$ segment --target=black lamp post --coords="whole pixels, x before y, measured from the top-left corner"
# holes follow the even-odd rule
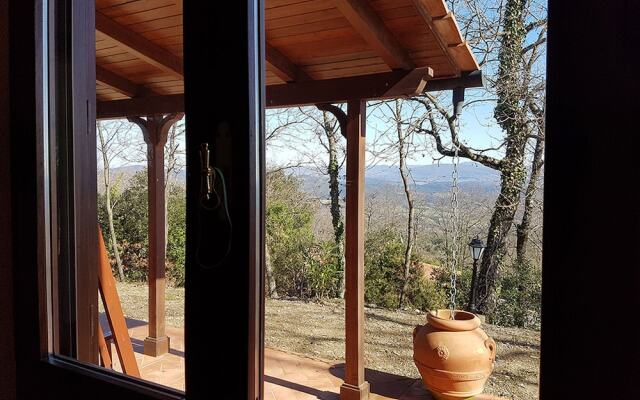
[[[469,244],[470,252],[472,256],[473,260],[473,268],[472,277],[469,300],[468,308],[470,312],[475,312],[476,291],[477,269],[477,263],[481,256],[483,252],[485,247],[484,243],[480,240],[479,236],[474,237]]]

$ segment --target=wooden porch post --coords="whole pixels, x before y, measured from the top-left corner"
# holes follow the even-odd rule
[[[184,114],[178,113],[165,116],[159,115],[149,116],[146,120],[139,117],[130,117],[129,121],[137,124],[142,130],[147,147],[148,177],[148,238],[149,246],[148,269],[149,300],[148,323],[149,334],[144,343],[144,354],[155,357],[169,352],[170,343],[165,331],[165,244],[166,240],[165,229],[166,222],[165,209],[165,183],[164,160],[164,149],[170,127],[181,118]]]
[[[348,101],[347,112],[347,168],[346,191],[346,224],[345,247],[345,331],[346,335],[345,374],[345,379],[340,391],[341,400],[360,400],[369,398],[369,383],[365,381],[364,370],[364,218],[364,177],[365,155],[366,101],[358,100]]]

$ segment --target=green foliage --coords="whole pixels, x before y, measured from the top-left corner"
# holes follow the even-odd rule
[[[367,233],[365,244],[365,302],[383,307],[392,308],[397,308],[399,301],[399,293],[402,286],[402,278],[401,274],[403,261],[403,254],[404,250],[398,236],[389,230],[382,229],[377,231]]]
[[[456,290],[456,309],[467,309],[469,298],[472,273],[472,264],[469,260],[466,264],[464,258],[461,257],[457,267]],[[443,304],[444,307],[449,307],[449,293],[451,286],[451,273],[450,266],[443,262],[443,266],[438,268],[434,272],[434,277],[437,284],[445,294],[445,298]]]
[[[272,173],[267,183],[269,195],[266,210],[266,225],[268,246],[271,256],[272,267],[278,293],[282,295],[304,298],[319,297],[333,297],[337,293],[340,275],[339,264],[335,258],[332,244],[316,241],[312,228],[314,213],[311,200],[300,190],[301,182],[295,177],[281,173]]]
[[[184,286],[185,280],[185,255],[186,233],[186,197],[185,188],[174,184],[170,184],[167,189],[167,216],[168,230],[166,256],[167,258],[167,275],[174,285],[180,287]]]
[[[403,284],[403,277],[402,273],[405,247],[398,235],[389,229],[381,229],[377,231],[368,232],[365,244],[365,302],[388,308],[397,308],[399,304],[399,294]],[[425,276],[422,258],[414,251],[412,258],[412,262],[406,295],[407,305],[425,311],[440,308],[446,303],[446,293],[431,277]]]
[[[130,282],[146,282],[148,265],[148,232],[147,173],[145,169],[133,175],[122,190],[112,190],[111,194],[113,209],[114,225],[126,280]],[[184,248],[186,227],[185,222],[186,203],[184,187],[174,184],[169,184],[167,188],[167,221],[168,225],[166,273],[171,282],[177,286],[183,286],[185,278],[184,270],[185,256]],[[106,206],[106,197],[103,193],[98,195],[98,217],[109,251],[113,254],[109,233]],[[114,273],[116,269],[115,260],[111,260]]]
[[[414,308],[426,311],[445,308],[447,304],[448,300],[447,294],[444,288],[437,283],[432,277],[425,276],[423,270],[416,268],[414,268],[412,272],[412,276],[409,282],[407,293],[407,297]]]
[[[147,174],[145,170],[138,172],[131,177],[127,185],[119,196],[113,198],[112,202],[113,206],[114,226],[121,249],[125,280],[135,282],[145,282],[147,278],[148,256],[147,223],[148,219],[147,186]]]
[[[504,326],[512,326],[536,329],[540,329],[541,307],[541,270],[529,263],[515,264],[504,270],[499,283],[498,298],[498,303],[493,314],[490,317],[492,323]]]

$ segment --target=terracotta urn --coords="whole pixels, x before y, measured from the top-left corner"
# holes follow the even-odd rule
[[[413,333],[414,353],[414,361],[422,377],[425,386],[439,399],[463,399],[472,397],[482,393],[485,384],[493,369],[496,351],[496,344],[480,327],[481,323],[480,319],[472,313],[464,311],[455,311],[455,319],[450,318],[451,314],[450,310],[438,310],[427,313],[427,324],[415,328]]]

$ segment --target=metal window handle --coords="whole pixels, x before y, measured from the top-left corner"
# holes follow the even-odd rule
[[[209,201],[212,197],[214,189],[213,190],[214,180],[214,170],[211,166],[210,161],[210,152],[208,143],[202,143],[200,147],[201,169],[202,173],[201,186],[200,192],[202,201]]]

